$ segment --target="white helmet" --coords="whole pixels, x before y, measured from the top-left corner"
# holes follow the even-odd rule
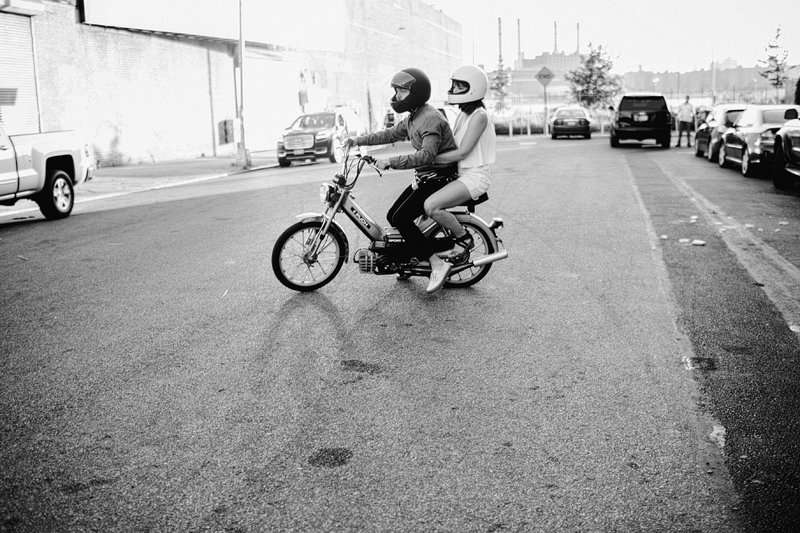
[[[486,97],[488,89],[488,78],[484,71],[478,67],[473,65],[463,65],[455,69],[450,78],[452,81],[451,87],[448,93],[448,103],[453,104],[461,104],[479,101]]]

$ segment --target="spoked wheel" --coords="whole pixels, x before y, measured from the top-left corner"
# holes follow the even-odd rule
[[[341,139],[335,137],[331,142],[331,146],[330,150],[329,159],[332,163],[340,164],[343,159],[343,149]]]
[[[750,157],[749,150],[745,148],[742,155],[741,166],[741,172],[743,176],[748,177],[753,177],[757,175],[758,171],[757,165],[753,164]]]
[[[342,234],[332,229],[319,238],[319,245],[315,246],[322,224],[319,220],[296,223],[283,232],[275,243],[272,254],[272,265],[275,275],[282,284],[291,289],[303,292],[316,290],[330,282],[339,272],[344,262],[346,253],[346,243]]]
[[[473,261],[483,256],[491,254],[497,251],[492,240],[484,227],[473,222],[462,222],[467,231],[472,235],[474,243],[470,253],[469,260]],[[451,274],[444,287],[467,287],[476,284],[487,275],[492,265],[490,262],[489,264],[473,267]],[[433,237],[444,237],[444,232],[440,229]]]
[[[726,148],[723,140],[719,147],[717,160],[719,167],[726,168],[728,165],[726,153]]]
[[[67,173],[62,170],[56,170],[50,172],[46,180],[44,188],[36,200],[43,215],[48,219],[60,219],[68,217],[71,213],[74,206],[74,191],[71,179]]]

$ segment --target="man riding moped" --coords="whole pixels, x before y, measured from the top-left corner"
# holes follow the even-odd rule
[[[428,77],[421,69],[407,68],[396,73],[390,83],[395,92],[391,100],[391,107],[398,113],[409,113],[392,127],[375,133],[345,139],[345,146],[392,144],[399,141],[410,140],[416,152],[377,160],[374,164],[381,169],[415,169],[416,178],[400,195],[387,213],[387,219],[403,236],[406,246],[402,253],[424,260],[429,260],[431,267],[430,282],[426,292],[433,293],[445,284],[451,265],[438,256],[436,242],[425,237],[414,221],[425,213],[424,204],[427,198],[450,182],[457,178],[458,165],[454,163],[436,164],[435,159],[439,153],[455,150],[457,146],[451,129],[445,117],[436,109],[427,103],[431,94],[431,85]]]

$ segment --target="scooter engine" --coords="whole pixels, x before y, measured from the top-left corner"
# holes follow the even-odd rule
[[[354,256],[354,262],[358,263],[360,273],[373,273],[376,266],[378,255],[373,251],[365,249],[359,249]]]

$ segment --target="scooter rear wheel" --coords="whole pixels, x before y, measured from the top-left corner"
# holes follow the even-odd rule
[[[276,277],[282,284],[291,289],[302,292],[313,291],[327,284],[337,275],[344,263],[347,248],[343,235],[336,231],[329,231],[322,237],[316,256],[310,256],[311,247],[323,224],[318,220],[297,222],[285,230],[278,238],[273,248],[272,257],[272,267]]]
[[[472,249],[470,251],[469,261],[473,261],[483,256],[491,254],[497,251],[494,244],[494,239],[490,237],[490,230],[483,225],[479,223],[473,218],[469,220],[461,220],[462,224],[472,236],[474,241]],[[472,286],[484,278],[488,273],[492,265],[491,263],[473,267],[451,274],[445,283],[445,287],[456,288]],[[444,232],[440,230],[433,237],[444,237]]]

